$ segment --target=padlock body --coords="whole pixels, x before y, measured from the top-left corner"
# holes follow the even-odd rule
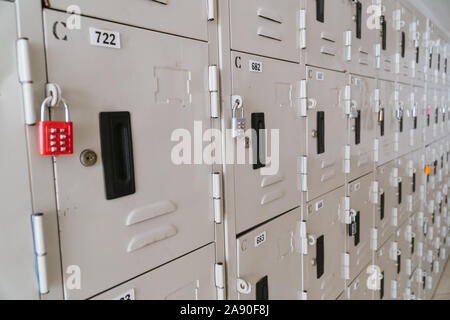
[[[38,138],[39,154],[43,156],[47,156],[64,155],[73,154],[73,126],[72,122],[60,121],[38,121]]]

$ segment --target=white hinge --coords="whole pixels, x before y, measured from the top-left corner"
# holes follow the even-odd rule
[[[393,227],[398,227],[398,208],[394,207],[392,209],[392,218],[391,222]]]
[[[399,74],[400,72],[400,54],[398,53],[396,54],[395,55],[395,74]]]
[[[412,195],[408,195],[407,202],[407,211],[409,212],[413,212],[413,197]]]
[[[440,265],[439,261],[434,261],[433,268],[433,272],[437,274],[438,274],[440,270],[438,269],[440,269]]]
[[[423,185],[421,185],[420,188],[419,200],[422,201],[426,200],[425,199],[425,186]]]
[[[346,197],[348,196],[342,198],[342,202],[343,212],[342,222],[347,225],[350,225],[352,222],[352,216],[350,208],[350,197]]]
[[[378,181],[372,181],[371,186],[370,192],[371,196],[371,202],[374,204],[378,204],[379,192],[379,185]]]
[[[307,291],[302,291],[300,296],[300,300],[307,301],[308,299],[308,295]]]
[[[216,14],[217,10],[216,5],[216,0],[207,0],[207,17],[208,21],[214,21],[216,18]]]
[[[414,164],[413,160],[409,160],[408,163],[407,169],[408,175],[408,177],[412,178],[414,174]]]
[[[427,261],[428,263],[432,263],[433,261],[433,252],[432,250],[428,250],[427,253]]]
[[[396,280],[392,280],[391,283],[391,297],[392,299],[396,299],[397,297],[397,282]]]
[[[341,271],[341,275],[344,280],[349,280],[350,278],[350,254],[348,253],[342,253],[341,258],[342,259],[341,263],[342,267]]]
[[[413,129],[410,130],[409,142],[411,147],[413,147],[415,143],[415,130]]]
[[[407,225],[406,227],[405,236],[405,240],[410,244],[412,244],[412,240],[413,236],[412,227],[411,225]]]
[[[405,271],[408,276],[411,276],[412,274],[412,260],[409,258],[405,260],[405,269],[406,269]]]
[[[379,89],[375,89],[374,92],[374,104],[375,104],[374,108],[374,112],[377,113],[380,111],[380,91]]]
[[[302,80],[300,81],[299,82],[299,108],[298,113],[300,117],[306,117],[307,115],[308,104],[307,93],[307,84],[306,80]]]
[[[38,287],[40,294],[49,294],[46,263],[46,259],[47,255],[44,236],[43,223],[43,213],[38,213],[36,214],[32,214],[32,229],[34,248],[36,270],[36,274],[38,283]]]
[[[349,174],[351,171],[351,147],[350,145],[346,145],[345,147],[344,145],[344,173]]]
[[[344,89],[344,95],[345,113],[347,115],[351,115],[351,87],[350,85],[346,85]]]
[[[344,43],[345,57],[346,61],[351,61],[352,57],[352,31],[345,31],[344,36]]]
[[[31,57],[28,38],[19,38],[16,43],[17,55],[17,59],[18,77],[22,87],[23,102],[24,108],[24,113],[25,121],[26,125],[32,125],[36,124],[36,114],[34,108],[34,101],[33,84],[31,66]]]
[[[225,300],[225,267],[223,263],[216,263],[214,267],[215,275],[215,286],[217,290],[217,300]]]
[[[434,200],[430,200],[429,203],[428,207],[428,211],[431,215],[434,211],[434,206],[435,208]]]
[[[299,29],[300,33],[299,38],[299,45],[300,49],[305,49],[306,47],[306,11],[305,9],[301,9],[299,12]]]
[[[376,69],[380,69],[381,67],[381,44],[376,44],[375,47],[375,59]]]
[[[212,65],[214,66],[209,66],[209,86],[210,98],[211,114],[211,118],[219,118],[220,116],[220,108],[219,85],[219,70],[218,66]]]
[[[303,255],[307,255],[308,253],[308,247],[307,230],[306,223],[305,221],[301,221],[300,224],[300,240],[302,253]]]
[[[442,248],[440,249],[440,253],[442,260],[445,260],[443,261],[447,260],[446,249],[447,248]]]
[[[432,284],[433,280],[432,276],[427,276],[426,279],[426,288],[429,290],[433,289],[432,288]]]
[[[214,217],[215,223],[219,224],[222,223],[223,219],[222,193],[222,174],[218,172],[212,174],[213,203],[214,207]]]
[[[399,169],[396,167],[395,166],[392,170],[391,181],[391,185],[394,187],[398,187],[399,183]]]
[[[399,251],[398,246],[398,242],[394,241],[391,244],[391,246],[389,254],[390,259],[394,261],[397,261]]]
[[[419,258],[423,257],[423,246],[424,248],[423,242],[418,242],[417,247],[417,254]]]
[[[395,132],[394,137],[394,150],[395,152],[399,152],[399,133],[397,132]]]
[[[379,139],[375,138],[377,139],[374,139],[373,150],[373,160],[375,163],[379,161]]]
[[[370,233],[371,235],[371,243],[370,241],[371,249],[372,251],[376,251],[378,248],[378,229],[376,228],[372,228]]]
[[[422,228],[424,224],[424,213],[422,212],[418,212],[417,217],[417,226],[420,228]]]
[[[307,184],[308,182],[308,175],[307,158],[306,156],[302,156],[299,158],[300,180],[300,190],[303,192],[307,192],[308,190]]]

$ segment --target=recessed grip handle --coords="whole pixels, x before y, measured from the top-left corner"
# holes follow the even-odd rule
[[[320,279],[324,273],[324,265],[325,261],[324,260],[325,256],[324,251],[324,235],[323,235],[316,239],[316,254],[317,274],[317,279]]]
[[[325,11],[325,0],[316,0],[316,20],[323,23],[325,22],[325,15],[324,17]]]
[[[362,37],[362,4],[359,0],[356,4],[356,37],[359,39],[363,38]]]
[[[325,112],[321,111],[320,111],[318,112],[317,113],[317,154],[321,154],[325,153]]]

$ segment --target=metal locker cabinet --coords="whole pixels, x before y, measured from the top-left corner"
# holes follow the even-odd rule
[[[412,227],[408,221],[400,227],[396,232],[395,237],[395,241],[398,243],[399,253],[396,264],[396,277],[398,284],[399,290],[398,294],[398,298],[402,299],[404,294],[406,290],[409,286],[409,280],[412,275],[413,268],[411,248],[412,242]]]
[[[347,300],[373,300],[374,296],[375,290],[369,290],[368,284],[369,278],[371,274],[367,272],[370,269],[369,265],[366,265],[361,272],[353,281],[347,288]]]
[[[375,213],[375,226],[377,229],[377,248],[381,247],[393,233],[398,223],[398,187],[399,177],[398,173],[399,171],[395,161],[392,161],[377,169],[377,180],[379,185],[378,196],[378,209]]]
[[[378,128],[376,129],[379,147],[379,160],[378,165],[383,165],[392,160],[396,157],[398,149],[398,145],[395,140],[396,136],[396,129],[397,121],[395,117],[395,91],[394,82],[379,80],[378,85],[380,97],[380,112],[378,118]]]
[[[416,26],[414,18],[414,13],[411,7],[404,1],[399,1],[397,10],[399,10],[398,16],[401,20],[397,23],[398,37],[398,48],[397,52],[399,65],[399,80],[407,84],[411,84],[415,75],[415,52]]]
[[[376,60],[375,56],[376,52],[376,47],[379,31],[376,26],[370,25],[376,22],[371,16],[372,6],[376,5],[376,0],[361,0],[357,1],[353,1],[352,5],[345,6],[346,9],[344,18],[345,24],[351,27],[347,29],[351,32],[351,54],[349,64],[349,69],[351,73],[372,77],[376,77]]]
[[[414,139],[414,146],[416,149],[424,146],[426,142],[426,138],[427,112],[427,97],[424,88],[420,86],[413,86],[412,89],[413,99],[414,97],[413,106],[416,111],[416,118],[413,117],[413,126],[415,138]]]
[[[17,76],[16,33],[16,9],[14,3],[0,1],[0,36],[2,40],[2,50],[0,50],[0,116],[3,120],[0,129],[1,136],[0,145],[2,152],[0,166],[2,205],[0,231],[0,249],[2,256],[0,266],[1,279],[0,292],[0,299],[4,300],[17,299],[39,299],[39,294],[33,258],[34,254],[31,220],[32,209],[30,180],[27,161],[26,138],[24,128],[24,122],[22,106],[22,89]]]
[[[308,199],[314,199],[321,195],[337,188],[344,184],[344,156],[346,140],[347,117],[345,113],[345,105],[350,103],[350,95],[346,87],[344,74],[328,70],[310,67],[307,67],[306,73],[307,77],[307,129],[306,133],[307,153],[307,173],[309,177],[307,184]],[[325,96],[323,92],[330,92]]]
[[[64,98],[68,101],[74,126],[74,155],[57,158],[55,164],[63,271],[73,264],[82,269],[81,290],[66,290],[66,298],[71,299],[87,298],[200,247],[214,241],[214,228],[211,189],[211,165],[176,165],[170,158],[176,142],[169,141],[175,129],[184,128],[194,133],[194,121],[199,121],[205,130],[210,126],[210,113],[208,83],[208,48],[206,43],[83,17],[81,21],[85,28],[68,33],[68,41],[57,40],[52,34],[54,22],[67,19],[67,14],[44,9],[48,75],[49,81],[61,85]],[[112,30],[122,34],[122,49],[106,48],[89,45],[89,27]],[[98,154],[98,161],[94,166],[84,167],[80,162],[80,153],[88,148]],[[102,154],[103,149],[123,156],[115,160],[116,169],[108,171],[106,165],[111,158]],[[108,184],[107,197],[116,199],[106,200],[104,179]],[[105,138],[115,136],[113,143]],[[133,170],[135,174],[135,188],[133,184]],[[100,135],[99,122],[104,133]]]
[[[249,0],[245,1],[237,0],[230,0],[230,14],[231,49],[290,61],[300,62],[300,51],[298,47],[298,13],[300,5],[298,0],[288,0],[275,2],[270,0]]]
[[[417,43],[418,47],[416,47],[414,57],[416,65],[415,70],[416,71],[415,76],[414,82],[416,85],[423,86],[425,85],[427,71],[428,51],[428,45],[426,37],[427,35],[427,21],[426,17],[416,10],[415,12],[416,30],[418,39]]]
[[[375,300],[395,300],[397,291],[396,272],[396,259],[393,259],[392,253],[394,253],[392,247],[394,242],[392,237],[375,253],[375,264],[380,268],[383,277],[381,281],[381,286],[380,290],[375,293]],[[395,293],[395,295],[392,294]]]
[[[436,117],[438,105],[437,94],[436,89],[430,85],[427,85],[427,106],[426,133],[427,145],[433,142],[437,137],[437,130]]]
[[[411,238],[410,249],[411,263],[412,267],[411,268],[413,272],[418,266],[419,268],[420,260],[420,254],[419,250],[418,245],[422,240],[422,226],[420,226],[418,221],[419,219],[419,215],[421,215],[420,211],[417,211],[419,212],[413,214],[410,219],[409,224],[411,227]]]
[[[409,216],[410,211],[408,211],[408,198],[409,188],[408,188],[411,184],[411,178],[409,177],[409,173],[405,169],[408,165],[407,156],[402,156],[404,157],[399,158],[394,161],[395,165],[394,169],[398,172],[398,181],[397,185],[394,190],[395,190],[394,197],[395,197],[393,206],[397,211],[397,215],[396,224],[394,224],[394,227],[398,227],[402,225],[406,221]],[[393,171],[391,175],[393,176],[395,175],[395,171]],[[395,211],[393,209],[392,214],[395,215]],[[393,221],[395,218],[393,215]]]
[[[238,298],[241,300],[276,300],[287,299],[294,300],[300,298],[301,286],[301,259],[298,240],[299,234],[300,209],[295,209],[241,236],[237,240],[237,284]]]
[[[77,6],[83,15],[145,28],[202,40],[208,40],[207,31],[208,12],[207,1],[203,0],[149,0],[145,1],[137,0],[127,0],[126,3],[121,0],[98,0],[94,1],[88,0],[50,0],[48,7],[55,9],[70,12]],[[81,24],[82,29],[86,27]]]
[[[343,72],[347,64],[345,50],[352,50],[348,45],[350,41],[345,42],[345,36],[351,40],[346,31],[350,31],[352,20],[343,21],[342,16],[335,13],[340,12],[347,12],[351,10],[353,3],[346,0],[336,0],[332,1],[318,0],[302,0],[302,9],[300,15],[300,23],[301,35],[300,39],[302,51],[302,58],[307,65],[315,66]]]
[[[236,233],[240,233],[292,209],[300,205],[300,197],[297,174],[297,160],[301,154],[304,128],[298,113],[297,103],[298,99],[297,89],[300,78],[300,68],[298,64],[233,52],[232,58],[235,63],[232,70],[232,93],[242,97],[244,113],[247,124],[247,130],[254,129],[254,133],[247,136],[253,152],[253,164],[235,164]],[[249,64],[256,61],[262,66],[262,72],[253,72],[249,68]],[[279,143],[279,155],[275,153],[273,142]],[[265,151],[266,155],[265,159],[260,159],[258,155]],[[277,133],[272,130],[279,130],[279,140],[275,141]],[[245,146],[238,139],[237,148]],[[261,127],[266,130],[267,136],[259,128],[261,122]],[[245,148],[246,153],[250,152],[250,148]]]
[[[302,234],[303,238],[303,257],[302,261],[303,269],[303,290],[306,294],[309,300],[329,300],[336,299],[344,289],[345,263],[344,259],[345,255],[346,227],[342,219],[343,210],[342,201],[345,194],[344,186],[321,197],[307,203],[304,209],[303,215],[303,219],[305,223],[306,234]]]
[[[398,156],[407,154],[413,147],[414,143],[414,135],[411,140],[411,133],[412,133],[414,118],[413,120],[414,111],[412,106],[411,95],[411,86],[401,83],[396,83],[396,107],[394,112],[394,116],[396,121],[396,134],[398,137]]]
[[[160,267],[144,274],[136,278],[92,298],[95,300],[215,300],[216,296],[215,277],[214,279],[215,251],[214,244],[209,245]]]
[[[373,227],[375,208],[370,198],[371,194],[373,175],[369,174],[348,184],[348,194],[350,198],[350,210],[355,216],[355,235],[347,234],[347,251],[350,256],[350,280],[354,279],[372,259],[371,242],[371,230]]]
[[[380,34],[378,42],[380,53],[380,58],[379,79],[394,81],[396,73],[396,57],[398,45],[398,34],[396,28],[398,21],[395,16],[396,8],[397,4],[396,1],[388,0],[377,0],[381,2],[382,10]]]
[[[377,121],[377,113],[375,112],[376,80],[369,78],[350,75],[352,112],[357,113],[352,116],[349,122],[350,130],[349,142],[351,153],[349,180],[353,180],[368,174],[373,168],[373,154],[375,134],[375,129]]]

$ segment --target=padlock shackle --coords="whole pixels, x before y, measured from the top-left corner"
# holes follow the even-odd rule
[[[51,104],[50,104],[54,97],[50,96],[46,98],[45,98],[41,106],[41,116],[40,120],[43,121],[45,121],[45,112],[47,108],[50,110]],[[63,103],[65,111],[65,121],[68,122],[70,121],[70,112],[69,107],[66,101],[62,98],[61,97],[61,102]]]

